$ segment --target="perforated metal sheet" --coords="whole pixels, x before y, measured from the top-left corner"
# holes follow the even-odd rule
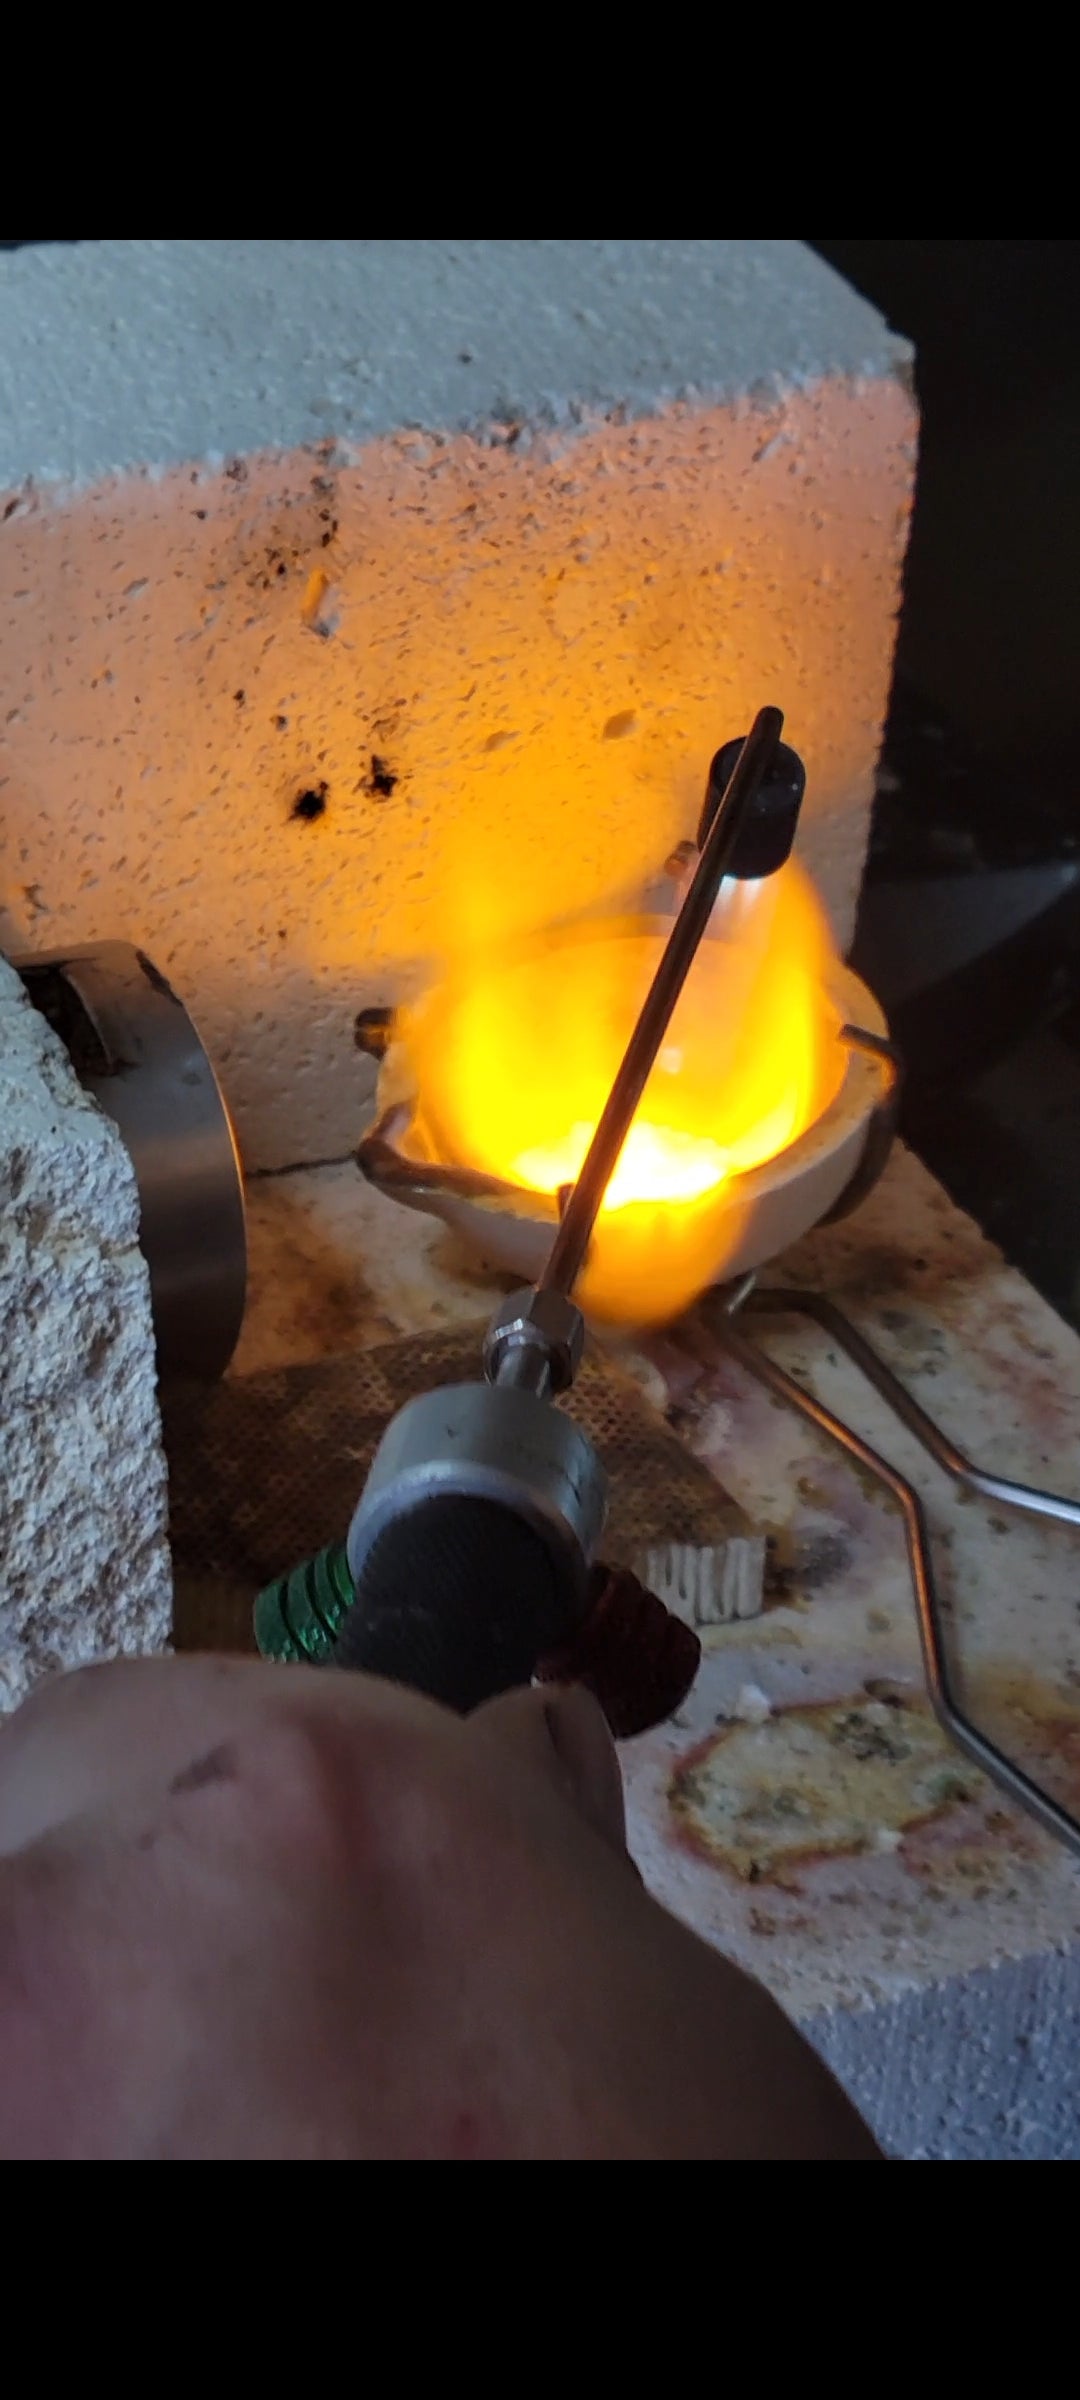
[[[252,1599],[263,1584],[346,1531],[382,1429],[405,1400],[436,1385],[476,1379],[480,1371],[478,1340],[455,1334],[426,1339],[406,1339],[368,1352],[207,1387],[175,1387],[163,1396],[175,1586],[175,1638],[178,1648],[250,1650]],[[748,1528],[741,1510],[641,1398],[634,1386],[594,1352],[586,1357],[568,1409],[595,1442],[611,1479],[611,1509],[602,1552],[610,1564],[632,1566],[649,1549],[663,1543],[715,1544]]]

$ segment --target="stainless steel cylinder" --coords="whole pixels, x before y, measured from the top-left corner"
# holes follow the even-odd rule
[[[440,1388],[407,1402],[383,1435],[349,1531],[346,1554],[355,1585],[368,1554],[386,1523],[444,1494],[490,1500],[518,1513],[529,1523],[582,1590],[604,1525],[608,1481],[591,1442],[569,1417],[528,1390],[477,1383]]]
[[[151,960],[127,942],[103,942],[13,961],[31,1000],[47,1018],[65,1045],[79,1081],[114,1122],[132,1159],[140,1200],[140,1245],[147,1260],[160,1374],[210,1378],[223,1373],[238,1338],[246,1293],[246,1231],[242,1169],[229,1113],[205,1049],[183,1004]]]

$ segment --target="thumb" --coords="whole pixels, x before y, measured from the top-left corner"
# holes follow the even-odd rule
[[[557,1787],[601,1838],[620,1855],[626,1856],[626,1831],[622,1778],[614,1743],[599,1704],[581,1685],[547,1686],[513,1690],[483,1705],[469,1721],[487,1742],[492,1742],[522,1765],[527,1761]]]

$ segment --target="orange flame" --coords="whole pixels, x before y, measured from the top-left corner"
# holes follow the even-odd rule
[[[717,1212],[725,1206],[731,1181],[785,1149],[819,1116],[839,1087],[843,1065],[826,984],[834,953],[824,913],[809,878],[794,861],[765,883],[725,885],[709,936],[699,950],[605,1198],[580,1294],[584,1306],[616,1320],[657,1321],[685,1306],[714,1275]],[[653,919],[549,938],[512,956],[459,966],[405,1026],[420,1098],[419,1121],[435,1155],[496,1174],[532,1192],[551,1196],[576,1176],[660,953],[665,930]]]

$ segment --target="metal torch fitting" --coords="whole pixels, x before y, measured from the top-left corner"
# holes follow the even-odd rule
[[[528,1288],[511,1295],[503,1304],[487,1331],[483,1359],[489,1382],[523,1387],[545,1398],[568,1390],[574,1381],[584,1346],[584,1320],[575,1304],[555,1291]]]

